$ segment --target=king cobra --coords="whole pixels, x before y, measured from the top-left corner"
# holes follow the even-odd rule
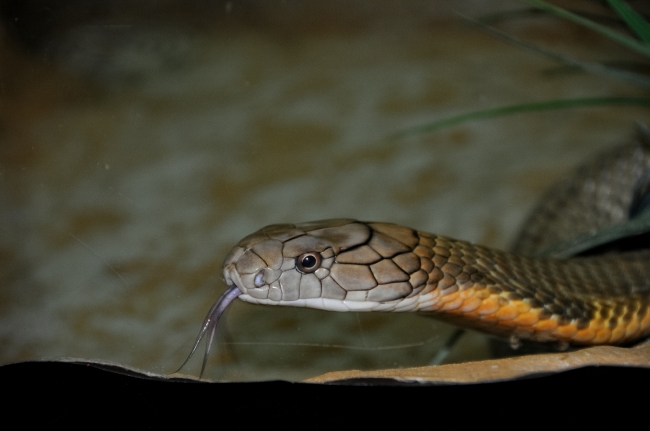
[[[506,252],[389,223],[340,219],[267,226],[241,240],[224,259],[223,272],[228,288],[210,309],[193,349],[181,368],[194,353],[203,336],[208,333],[202,373],[206,362],[219,317],[235,298],[254,304],[306,307],[335,311],[418,312],[462,326],[513,339],[576,345],[629,344],[650,334],[650,254],[646,222],[641,230],[615,235],[636,237],[635,246],[622,246],[620,241],[605,240],[569,259],[552,250],[560,244],[564,250],[648,214],[645,210],[650,187],[650,140],[643,136],[638,142],[610,150],[570,174],[553,187],[528,219],[511,252]]]

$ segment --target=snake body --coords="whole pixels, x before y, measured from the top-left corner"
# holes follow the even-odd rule
[[[554,244],[625,222],[644,182],[650,181],[650,145],[642,140],[599,156],[563,179],[553,188],[528,220],[511,253],[388,223],[341,219],[267,226],[241,240],[226,257],[223,267],[225,281],[229,287],[207,316],[193,352],[207,329],[213,334],[220,314],[235,297],[254,304],[308,307],[336,311],[372,311],[417,312],[503,337],[575,345],[626,344],[650,335],[650,248],[644,245],[628,251],[612,250],[602,254],[564,259],[535,256]]]
[[[567,260],[530,258],[386,223],[369,223],[352,220],[327,220],[306,224],[269,226],[243,240],[225,262],[225,281],[241,290],[240,300],[257,304],[299,306],[338,311],[407,311],[429,313],[441,319],[499,335],[539,341],[558,341],[576,344],[615,344],[627,342],[650,333],[650,254],[646,252],[623,253],[615,257],[590,257]],[[317,255],[321,256],[317,269],[298,270],[297,266]]]

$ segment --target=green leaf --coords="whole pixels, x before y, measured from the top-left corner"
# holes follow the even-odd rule
[[[650,44],[650,24],[639,14],[631,8],[628,4],[621,0],[608,0],[609,4],[626,23],[638,36],[643,41]]]
[[[618,97],[601,97],[597,98],[586,98],[555,100],[506,106],[471,112],[443,119],[426,124],[405,129],[396,133],[393,137],[395,139],[431,132],[436,130],[461,124],[476,120],[500,117],[515,114],[529,112],[592,106],[609,105],[631,105],[650,106],[650,98]]]
[[[573,57],[547,50],[538,46],[534,45],[512,36],[474,19],[461,15],[467,21],[482,28],[507,41],[523,47],[532,52],[543,55],[565,64],[579,68],[591,73],[608,76],[623,80],[638,85],[650,88],[650,78],[645,75],[620,68],[612,67],[605,64],[587,62],[579,60]]]
[[[542,0],[523,0],[539,8],[550,12],[560,17],[567,19],[584,26],[604,35],[609,38],[625,46],[646,56],[650,56],[650,45],[639,41],[631,37],[622,34],[607,27],[589,20],[569,11],[556,6]]]

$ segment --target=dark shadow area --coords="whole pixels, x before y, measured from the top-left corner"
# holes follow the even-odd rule
[[[409,421],[406,429],[438,423],[442,416],[459,418],[455,413],[457,408],[466,413],[463,421],[490,417],[489,412],[496,413],[495,419],[511,410],[512,414],[535,414],[541,410],[551,414],[559,409],[575,415],[584,406],[594,410],[596,399],[607,399],[607,412],[630,411],[635,397],[623,396],[628,390],[647,387],[650,382],[650,369],[614,367],[589,367],[548,376],[488,384],[435,386],[399,385],[393,381],[363,380],[326,385],[274,381],[257,383],[192,383],[152,380],[101,370],[89,365],[51,362],[14,364],[0,368],[0,376],[5,394],[13,394],[5,418],[17,417],[26,405],[32,413],[28,419],[46,425],[86,425],[94,429],[107,429],[117,425],[153,429],[177,425],[192,426],[199,423],[211,429],[267,429],[273,424],[282,424],[282,429],[298,426],[320,429],[336,427],[345,424],[361,424],[367,429],[386,426],[387,421],[400,420]]]

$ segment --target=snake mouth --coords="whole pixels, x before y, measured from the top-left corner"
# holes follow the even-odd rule
[[[224,265],[223,271],[224,279],[229,289],[235,287],[239,289],[243,294],[247,293],[243,283],[235,267],[235,262]]]

